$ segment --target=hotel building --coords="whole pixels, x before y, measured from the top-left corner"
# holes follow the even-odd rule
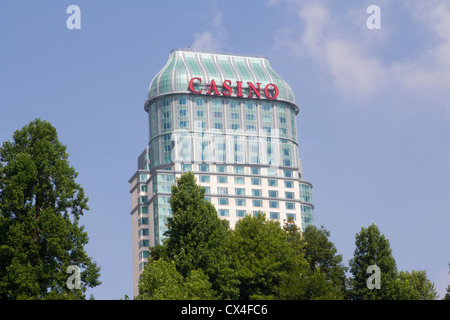
[[[261,57],[195,52],[190,50],[172,50],[167,63],[153,79],[149,86],[148,95],[144,108],[148,114],[149,132],[149,144],[138,158],[138,169],[129,181],[131,188],[131,204],[134,295],[138,294],[138,278],[149,256],[149,248],[163,242],[167,219],[171,214],[169,202],[171,186],[183,172],[193,171],[199,184],[206,188],[206,198],[214,204],[220,218],[226,219],[232,229],[238,220],[248,214],[265,213],[268,219],[276,219],[281,223],[291,217],[301,229],[313,224],[313,207],[311,199],[311,184],[303,180],[297,135],[296,117],[299,112],[291,87],[271,68],[267,58]]]

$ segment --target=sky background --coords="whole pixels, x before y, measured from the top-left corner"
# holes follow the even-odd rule
[[[37,117],[48,121],[56,128],[61,142],[67,146],[70,164],[80,173],[77,180],[88,196],[90,209],[81,220],[89,236],[88,253],[101,267],[101,285],[87,291],[97,299],[119,299],[132,296],[131,209],[128,181],[137,169],[137,158],[148,144],[148,123],[144,105],[151,80],[167,62],[171,49],[178,48],[266,56],[275,71],[291,85],[300,109],[297,120],[304,179],[313,184],[314,222],[330,231],[332,240],[347,266],[355,249],[355,235],[374,222],[389,240],[399,271],[425,270],[442,298],[449,283],[450,238],[450,7],[447,1],[422,1],[418,0],[322,1],[271,0],[261,1],[89,1],[85,0],[49,1],[1,0],[0,5],[0,143],[11,138],[13,133]],[[81,8],[81,30],[68,30],[66,8],[73,3]],[[381,8],[381,30],[369,30],[366,25],[368,6],[374,4]]]

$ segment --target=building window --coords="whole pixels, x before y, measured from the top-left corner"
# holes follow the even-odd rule
[[[286,205],[286,209],[295,209],[295,203],[291,202],[286,202],[285,205]]]
[[[311,193],[311,188],[310,186],[305,184],[299,183],[300,191],[300,199],[301,201],[310,203],[312,202]]]
[[[147,186],[145,185],[141,185],[140,190],[142,192],[147,192]]]
[[[210,176],[205,175],[201,175],[199,176],[200,182],[210,182]]]
[[[235,166],[234,168],[234,172],[239,174],[243,174],[244,172],[244,167],[240,166]]]
[[[252,200],[253,207],[262,207],[262,200],[257,199],[253,199],[255,200]]]
[[[213,124],[213,128],[215,129],[222,130],[223,128],[223,123],[219,123],[215,122]]]
[[[144,229],[141,229],[138,231],[138,235],[139,237],[144,236],[148,236],[149,234],[149,229],[146,228],[142,228]]]
[[[260,168],[258,168],[252,167],[251,169],[251,173],[254,175],[259,175],[260,173]],[[257,150],[256,151],[257,153]]]
[[[217,165],[216,167],[216,171],[222,173],[224,173],[228,170],[225,170],[228,168],[224,165]]]
[[[162,119],[166,119],[170,118],[170,111],[164,111],[162,114]]]
[[[141,214],[148,214],[148,208],[147,206],[143,206],[139,209]]]
[[[277,198],[278,196],[278,191],[274,190],[269,190],[268,192],[268,196],[273,198]]]
[[[271,186],[276,186],[278,185],[277,180],[273,179],[268,179],[268,185]]]
[[[142,218],[138,219],[138,226],[143,225],[148,225],[148,218]]]
[[[245,188],[235,188],[235,194],[238,195],[245,195]]]
[[[203,106],[204,104],[204,99],[202,98],[196,98],[195,100],[195,104],[198,106]]]
[[[286,199],[294,199],[294,192],[285,192],[285,195]]]
[[[174,181],[174,176],[172,175],[158,174],[153,180],[153,192],[165,192],[170,193],[171,191],[171,186],[173,185]]]
[[[280,216],[279,212],[270,212],[270,219],[279,219],[280,217]]]
[[[285,188],[293,188],[293,181],[284,181],[284,184]]]
[[[253,114],[246,114],[245,120],[246,119],[248,121],[254,121],[255,119],[255,115]]]
[[[219,209],[218,212],[220,216],[229,216],[229,210],[227,209]]]
[[[244,177],[234,177],[234,183],[237,184],[244,184],[245,180],[244,181]]]
[[[251,178],[251,184],[254,185],[261,185],[261,179],[259,178]]]
[[[206,186],[202,188],[206,189],[205,190],[205,194],[210,194],[210,187],[208,186]]]
[[[239,217],[245,217],[245,215],[246,211],[244,210],[236,210],[236,216]]]
[[[272,208],[279,208],[279,202],[277,201],[269,201],[269,207]]]
[[[182,171],[192,171],[192,165],[190,164],[182,164],[181,167]]]
[[[145,250],[144,250],[140,252],[139,253],[139,258],[140,260],[145,259],[147,259],[149,256],[149,251]]]
[[[204,164],[200,164],[199,167],[199,171],[202,172],[209,172],[209,165]]]
[[[184,117],[188,116],[188,110],[186,109],[182,109],[178,110],[178,116],[180,117]]]
[[[149,240],[140,240],[139,243],[139,248],[144,247],[149,247]]]
[[[235,202],[236,206],[245,206],[246,204],[246,200],[244,199],[235,199]]]
[[[140,198],[140,202],[138,203],[143,204],[147,204],[148,198],[147,196],[141,196]]]
[[[217,176],[217,182],[220,183],[227,183],[227,176]]]
[[[221,205],[228,205],[228,198],[218,198],[218,204]]]
[[[258,196],[258,197],[262,196],[262,190],[260,189],[252,189],[252,196]]]
[[[220,118],[221,120],[222,116],[222,112],[218,111],[214,111],[213,113],[212,111],[212,117],[215,118]]]
[[[284,177],[292,177],[292,171],[288,170],[284,170]]]
[[[195,128],[198,129],[206,129],[206,122],[204,121],[195,121],[194,124],[195,124]]]
[[[233,112],[229,113],[229,115],[230,119],[235,120],[239,120],[239,113]]]
[[[228,188],[226,187],[218,187],[217,189],[217,193],[220,194],[228,194]]]

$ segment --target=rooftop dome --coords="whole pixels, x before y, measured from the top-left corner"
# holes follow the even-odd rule
[[[198,52],[187,50],[172,50],[167,63],[151,82],[148,92],[148,100],[150,101],[161,95],[177,93],[189,93],[189,83],[190,79],[197,77],[202,79],[202,84],[207,85],[213,79],[218,87],[226,80],[230,80],[234,85],[237,81],[257,83],[260,83],[262,88],[271,83],[277,85],[279,92],[277,100],[289,102],[295,106],[296,112],[298,112],[298,107],[296,106],[293,92],[291,88],[271,67],[266,57],[247,56],[213,53]]]

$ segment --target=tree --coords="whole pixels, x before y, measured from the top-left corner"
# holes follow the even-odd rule
[[[353,277],[350,280],[350,298],[357,300],[410,300],[419,298],[419,294],[406,282],[404,282],[399,279],[395,260],[392,254],[389,242],[380,232],[378,228],[374,223],[367,228],[362,227],[360,233],[356,235],[355,247],[354,257],[349,261],[350,271]],[[367,272],[368,267],[376,264],[380,269],[380,277],[381,289],[369,289],[367,286],[367,281],[370,275]]]
[[[346,283],[345,273],[347,269],[342,262],[342,255],[338,254],[335,245],[329,239],[331,233],[322,226],[320,230],[315,226],[308,226],[303,233],[300,243],[300,248],[304,254],[309,266],[310,273],[309,277],[311,281],[310,286],[316,289],[310,289],[304,288],[302,292],[306,293],[311,292],[304,298],[311,299],[323,297],[327,299],[343,299],[345,295]],[[324,283],[320,285],[318,283],[320,279]],[[322,290],[317,290],[317,288],[325,288]]]
[[[295,288],[307,269],[307,264],[302,254],[291,245],[288,240],[288,235],[280,226],[278,222],[266,219],[264,214],[259,214],[255,217],[249,215],[239,220],[231,236],[229,251],[233,264],[234,269],[240,282],[239,289],[239,299],[290,299]]]
[[[206,300],[211,299],[215,296],[207,277],[201,270],[193,270],[186,279],[178,272],[173,261],[166,261],[164,258],[148,263],[141,275],[139,281],[139,296],[136,297],[137,300],[195,300],[199,299]]]
[[[449,285],[446,290],[447,291],[443,299],[444,300],[450,300],[450,285]],[[450,262],[448,265],[450,269]],[[450,270],[449,273],[450,275]]]
[[[346,268],[342,263],[342,256],[336,254],[337,250],[332,242],[328,240],[330,233],[322,226],[320,230],[314,226],[308,226],[302,234],[300,227],[299,229],[292,220],[286,220],[283,228],[288,237],[288,241],[294,248],[297,253],[306,259],[309,268],[302,274],[295,278],[290,278],[290,286],[289,291],[286,287],[286,294],[283,298],[288,299],[311,300],[319,300],[323,299],[330,300],[340,300],[345,298],[345,274]]]
[[[88,208],[84,190],[75,181],[78,174],[69,164],[65,146],[59,142],[56,130],[50,123],[37,119],[13,134],[13,142],[5,141],[0,149],[0,298],[5,299],[83,299],[87,286],[92,287],[99,285],[99,268],[86,253],[84,247],[88,242],[88,236],[83,227],[79,225],[79,219]],[[80,290],[70,290],[67,285],[68,276],[67,269],[71,264],[81,269],[80,280],[81,286]]]
[[[237,284],[225,253],[230,236],[230,232],[224,222],[218,217],[217,212],[213,205],[204,199],[205,189],[197,184],[193,172],[187,172],[180,177],[172,187],[170,201],[172,214],[167,223],[166,240],[163,246],[157,248],[153,254],[154,259],[158,256],[174,261],[177,271],[185,278],[189,276],[192,270],[201,270],[208,278],[212,285],[212,289],[218,294],[218,298],[225,299],[237,298]]]
[[[434,300],[438,298],[438,294],[433,283],[429,280],[426,274],[426,271],[418,271],[412,270],[412,272],[402,271],[399,274],[399,280],[406,282],[413,287],[415,291],[419,293],[419,300]]]

